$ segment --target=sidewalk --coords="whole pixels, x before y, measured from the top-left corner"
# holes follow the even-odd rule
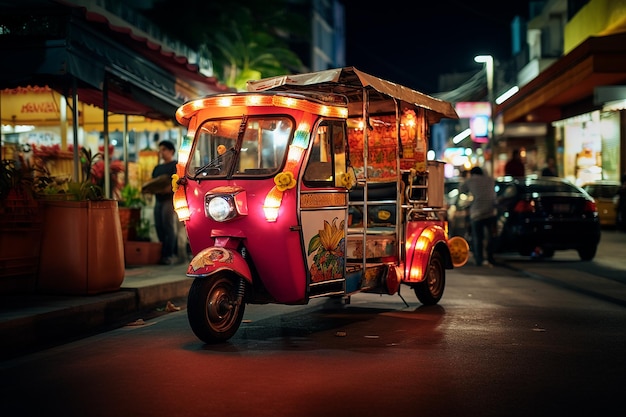
[[[112,293],[86,296],[21,295],[9,296],[0,296],[0,360],[25,354],[45,347],[94,334],[101,331],[118,327],[163,314],[168,301],[172,302],[175,306],[185,307],[186,299],[192,280],[185,275],[187,263],[172,265],[153,265],[128,268],[120,290]],[[603,268],[610,268],[614,276],[613,280],[626,284],[626,233],[609,230],[603,230],[601,242],[595,262]],[[497,275],[504,274],[513,267],[507,264],[504,256],[505,265],[492,268],[467,266],[454,270],[460,273]],[[527,263],[523,272],[532,276],[539,264]],[[580,274],[584,274],[587,268],[581,267]],[[565,271],[556,273],[565,274],[572,273]],[[574,252],[571,259],[577,259]]]
[[[192,280],[185,275],[187,263],[172,265],[152,265],[127,268],[124,280],[119,291],[95,295],[81,296],[37,295],[20,295],[0,296],[0,360],[25,353],[74,338],[78,338],[153,316],[164,310],[168,301],[178,306],[185,302]]]

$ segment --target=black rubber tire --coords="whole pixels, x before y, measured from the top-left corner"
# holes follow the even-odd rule
[[[591,261],[595,257],[597,250],[597,245],[593,245],[595,246],[590,246],[578,247],[577,251],[581,260],[584,261]]]
[[[235,334],[239,327],[243,317],[245,309],[245,303],[236,304],[237,296],[238,278],[225,272],[219,272],[207,278],[196,278],[193,282],[188,294],[187,309],[188,321],[194,333],[199,339],[208,344],[220,343],[228,340]]]
[[[419,301],[424,305],[434,305],[439,302],[443,295],[445,287],[445,269],[442,256],[439,252],[434,252],[431,257],[426,275],[424,281],[421,282],[413,286],[414,291]]]

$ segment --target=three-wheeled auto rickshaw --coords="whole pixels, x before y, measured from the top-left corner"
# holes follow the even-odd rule
[[[177,120],[188,129],[179,149],[177,174],[173,178],[175,210],[185,226],[193,256],[186,273],[194,280],[189,291],[187,309],[189,324],[197,337],[208,344],[230,339],[240,327],[246,304],[276,303],[302,305],[317,297],[336,297],[347,303],[351,295],[360,292],[397,294],[401,284],[411,287],[423,305],[438,304],[444,292],[445,270],[464,265],[468,256],[468,243],[459,237],[449,239],[445,219],[443,162],[426,160],[429,127],[441,119],[458,117],[451,104],[348,67],[305,74],[276,77],[248,83],[248,92],[211,95],[184,103],[176,113]]]

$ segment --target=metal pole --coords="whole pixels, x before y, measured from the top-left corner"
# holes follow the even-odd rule
[[[78,91],[77,78],[72,76],[72,103],[73,107],[72,108],[73,114],[72,118],[73,128],[73,156],[74,164],[73,177],[74,181],[83,181],[82,174],[82,167],[80,163],[80,158],[78,140],[79,117],[78,102]]]
[[[108,85],[107,76],[105,75],[103,82],[103,125],[104,147],[103,155],[104,163],[104,196],[109,199],[112,198],[110,176],[110,165],[109,142],[109,117],[108,113],[109,109]]]
[[[488,59],[486,63],[487,78],[488,98],[489,105],[490,109],[490,114],[488,128],[488,140],[489,146],[491,153],[491,173],[492,177],[495,177],[495,149],[494,126],[494,120],[495,116],[494,112],[495,108],[494,103],[494,65],[493,58],[490,56],[491,59]]]
[[[490,109],[490,114],[488,118],[488,144],[491,154],[490,160],[491,166],[491,176],[495,177],[495,151],[494,128],[494,112],[495,108],[494,103],[494,58],[490,55],[479,55],[474,58],[476,62],[484,64],[486,72],[488,96],[489,107]]]

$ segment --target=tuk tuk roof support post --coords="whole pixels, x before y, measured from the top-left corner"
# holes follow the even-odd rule
[[[367,256],[365,248],[367,247],[367,232],[366,232],[368,220],[368,212],[367,208],[368,200],[368,161],[369,151],[368,147],[369,135],[369,99],[367,89],[362,86],[362,93],[363,97],[362,104],[363,130],[363,153],[364,175],[363,196],[364,204],[362,221],[363,227],[362,248],[363,246],[362,262],[363,266],[362,270],[362,274],[365,274],[366,269],[365,268]]]

